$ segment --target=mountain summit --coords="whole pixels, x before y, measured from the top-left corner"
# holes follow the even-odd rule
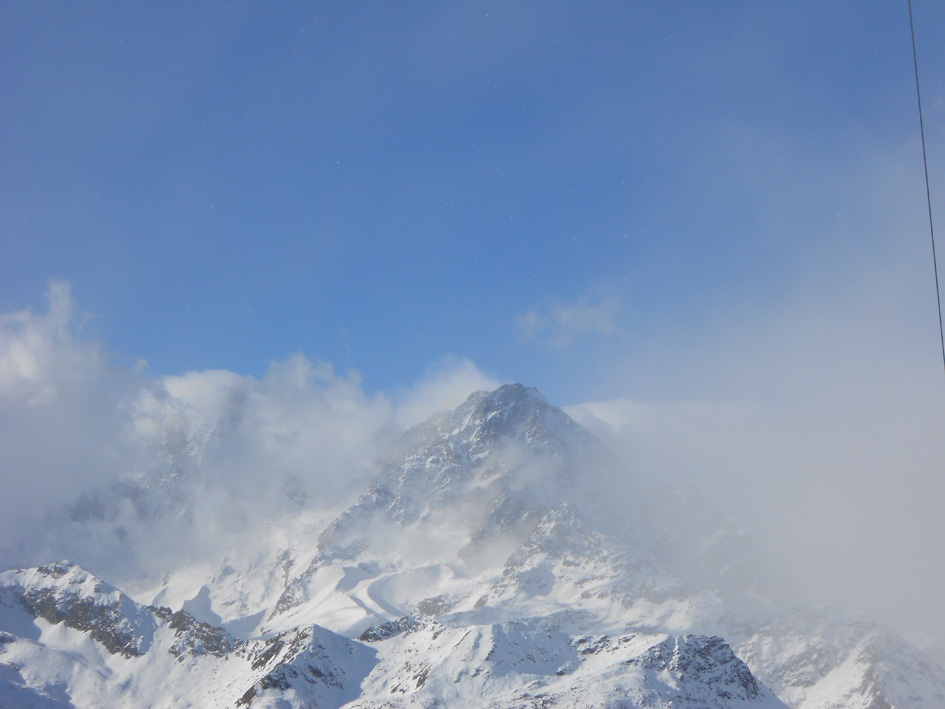
[[[142,586],[137,600],[71,563],[0,572],[0,706],[253,706],[714,707],[945,706],[944,673],[917,650],[876,625],[837,611],[790,609],[765,581],[750,538],[690,490],[645,488],[607,448],[534,389],[511,383],[492,392],[476,392],[452,412],[444,412],[409,430],[389,448],[373,479],[350,505],[332,512],[310,502],[269,519],[254,548],[232,548],[217,567],[169,568],[157,587]]]

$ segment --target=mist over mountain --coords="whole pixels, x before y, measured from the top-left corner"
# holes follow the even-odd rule
[[[29,414],[3,442],[38,474],[10,510],[2,541],[7,570],[0,573],[0,697],[10,706],[183,705],[310,706],[792,706],[932,706],[945,702],[945,674],[935,660],[877,622],[849,611],[810,603],[747,530],[687,484],[647,479],[535,389],[518,384],[496,385],[464,362],[433,379],[401,403],[363,393],[357,381],[299,357],[273,367],[261,381],[221,371],[155,379],[110,361],[103,347],[75,332],[66,309],[68,294],[56,292],[49,314],[19,313],[4,322],[4,416],[20,408]],[[44,419],[63,431],[88,414],[84,400],[99,401],[98,420],[52,449],[38,447]],[[479,389],[450,404],[448,392]],[[75,469],[84,475],[65,485]]]

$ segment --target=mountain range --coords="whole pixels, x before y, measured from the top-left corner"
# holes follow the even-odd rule
[[[945,671],[932,659],[880,624],[846,610],[796,602],[790,581],[766,566],[766,555],[735,522],[711,508],[695,490],[638,481],[627,464],[533,388],[511,383],[492,392],[476,392],[456,409],[435,416],[398,437],[372,471],[358,496],[342,506],[324,506],[298,475],[260,469],[262,525],[242,516],[252,498],[233,507],[231,526],[249,530],[217,556],[167,568],[149,560],[140,540],[174,531],[167,544],[198,533],[209,504],[227,511],[228,498],[200,479],[202,457],[227,430],[225,419],[204,430],[168,433],[152,467],[75,501],[62,515],[61,532],[81,541],[85,529],[107,530],[115,553],[0,572],[0,706],[5,707],[287,707],[731,707],[862,708],[945,706]]]

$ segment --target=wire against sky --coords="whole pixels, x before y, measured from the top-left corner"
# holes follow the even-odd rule
[[[911,0],[908,0],[909,15],[916,86],[916,92],[920,124],[920,130],[928,208],[928,212],[936,290],[940,334],[943,362],[943,369],[945,369],[945,326],[943,328],[942,311],[934,234],[934,228],[928,171],[928,167],[926,146],[917,57],[912,7]]]

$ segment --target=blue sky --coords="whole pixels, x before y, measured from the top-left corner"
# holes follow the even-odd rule
[[[301,447],[284,455],[292,461],[340,460],[438,406],[453,405],[473,388],[521,380],[570,410],[628,459],[643,479],[686,479],[748,524],[794,574],[827,594],[910,629],[930,626],[945,638],[945,572],[927,560],[941,559],[945,398],[906,2],[410,3],[1,3],[0,13],[0,447],[6,529],[29,529],[57,489],[62,500],[120,470],[104,456],[124,435],[123,421],[155,395],[213,412],[231,389],[255,392],[261,431],[288,431]],[[945,4],[915,0],[915,15],[935,215],[945,219]]]
[[[911,193],[889,209],[921,210],[921,170],[906,8],[902,3],[718,3],[283,4],[112,3],[63,5],[12,2],[1,7],[0,88],[4,97],[0,175],[0,307],[40,306],[49,278],[67,279],[95,329],[120,356],[145,358],[156,376],[218,367],[256,376],[295,352],[360,371],[369,390],[394,389],[418,378],[444,354],[470,358],[495,377],[532,383],[563,403],[643,385],[600,374],[649,350],[677,351],[718,330],[720,321],[779,306],[823,248],[833,257],[871,247],[830,224],[865,151],[900,150],[908,162]],[[945,48],[938,35],[945,13],[938,3],[917,2],[916,11],[933,168],[944,166]],[[569,315],[589,324],[555,330]],[[926,248],[927,234],[909,234]]]

